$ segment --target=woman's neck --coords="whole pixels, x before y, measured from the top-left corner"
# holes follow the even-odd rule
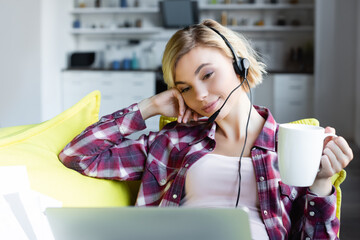
[[[256,134],[258,135],[261,131],[265,122],[265,121],[256,110],[252,105],[250,106],[250,101],[246,94],[242,94],[244,95],[240,96],[238,102],[234,106],[235,109],[232,111],[225,117],[217,122],[218,127],[217,128],[216,133],[222,135],[226,138],[230,140],[236,141],[243,140],[245,137],[246,124],[247,124],[249,112],[251,106],[251,112],[248,129],[248,134]]]

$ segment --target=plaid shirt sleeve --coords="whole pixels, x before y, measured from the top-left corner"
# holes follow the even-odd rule
[[[112,114],[104,116],[96,123],[90,126],[77,136],[60,152],[59,157],[64,165],[77,171],[85,175],[93,177],[120,180],[137,180],[141,177],[147,156],[147,152],[148,140],[151,134],[147,136],[143,135],[136,140],[125,138],[131,133],[142,130],[146,127],[144,121],[136,103],[129,107],[118,111]]]
[[[266,120],[263,130],[259,135],[251,151],[254,164],[256,177],[258,186],[260,206],[263,219],[270,239],[312,240],[333,239],[338,239],[337,234],[339,230],[340,223],[336,216],[336,192],[334,186],[330,196],[320,197],[311,192],[308,187],[296,187],[287,185],[281,182],[280,174],[278,166],[277,150],[277,138],[278,126],[269,111],[260,107],[256,107],[258,111]]]
[[[299,216],[299,222],[294,224],[292,227],[293,239],[338,239],[337,234],[339,229],[340,223],[336,216],[336,192],[333,186],[333,191],[331,195],[324,197],[320,197],[314,194],[308,189],[303,197],[299,199],[299,205],[297,204],[294,205],[295,215]]]

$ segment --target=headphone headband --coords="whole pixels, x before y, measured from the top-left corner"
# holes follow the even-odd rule
[[[237,56],[235,51],[230,43],[226,38],[226,37],[221,34],[218,30],[212,27],[208,26],[207,27],[211,29],[216,33],[223,39],[225,43],[229,48],[233,56],[234,62],[233,64],[235,72],[244,78],[246,78],[247,74],[248,74],[248,70],[250,66],[250,61],[249,63],[248,59]]]
[[[219,31],[212,27],[208,26],[211,29],[219,35],[224,41],[231,51],[234,59],[238,58],[238,57],[235,52],[235,51],[230,43]]]

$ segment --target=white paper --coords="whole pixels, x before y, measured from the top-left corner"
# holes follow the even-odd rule
[[[35,234],[33,226],[34,222],[30,222],[34,220],[35,220],[36,214],[27,211],[30,206],[34,204],[32,202],[33,200],[27,196],[24,199],[24,196],[20,196],[19,192],[15,193],[6,194],[3,196],[11,210],[12,210],[13,215],[21,226],[22,228],[29,240],[37,240],[36,234]]]
[[[12,239],[25,240],[29,240],[19,222],[18,222],[11,209],[7,202],[1,194],[0,196],[0,239]]]
[[[52,232],[44,212],[47,207],[61,207],[62,203],[50,197],[34,191],[30,189],[30,185],[27,172],[25,166],[7,166],[5,167],[0,167],[0,194],[2,201],[0,207],[0,213],[4,212],[6,215],[1,214],[0,221],[7,221],[7,219],[11,219],[7,225],[3,225],[3,222],[0,222],[0,239],[50,240],[54,239]],[[11,236],[19,236],[17,237],[4,237],[11,233]],[[5,230],[1,227],[9,225]]]
[[[62,207],[62,202],[59,201],[55,199],[40,193],[33,191],[33,192],[37,197],[39,209],[38,213],[40,213],[39,218],[39,224],[37,224],[37,226],[35,230],[39,240],[54,240],[54,236],[53,235],[47,218],[44,212],[46,208],[51,207]]]
[[[0,166],[0,194],[5,194],[30,190],[30,184],[27,173],[26,166]]]

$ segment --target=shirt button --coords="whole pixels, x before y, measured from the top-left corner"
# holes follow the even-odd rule
[[[166,183],[166,179],[162,179],[160,182],[161,185],[164,185]]]
[[[258,179],[260,179],[260,181],[264,181],[265,178],[262,176]]]
[[[309,214],[310,216],[314,216],[315,215],[314,211],[310,211]]]
[[[186,164],[185,167],[186,168],[190,165],[188,164]]]
[[[305,240],[311,240],[311,238],[310,237],[306,237]]]
[[[311,201],[308,203],[312,206],[314,206],[315,205],[314,201]]]
[[[268,214],[267,210],[265,210],[263,211],[264,215],[267,215]]]
[[[173,199],[176,199],[177,198],[177,194],[174,194],[173,197]]]

